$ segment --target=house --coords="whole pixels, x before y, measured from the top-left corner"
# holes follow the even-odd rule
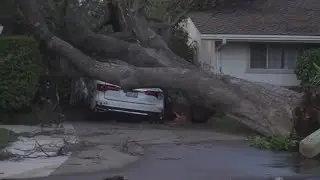
[[[190,36],[197,43],[198,53],[197,58],[202,67],[212,72],[219,73],[228,74],[232,76],[256,82],[262,82],[285,86],[298,86],[299,82],[294,74],[295,64],[298,56],[303,49],[318,45],[320,42],[320,0],[247,0],[245,1],[239,1],[234,5],[229,5],[211,10],[190,13],[186,26]]]

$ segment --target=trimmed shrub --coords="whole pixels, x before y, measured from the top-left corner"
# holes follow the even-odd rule
[[[314,65],[315,64],[320,65],[320,48],[315,48],[313,49],[305,50],[302,55],[298,58],[296,66],[295,73],[297,76],[298,80],[301,80],[301,86],[304,88],[309,88],[312,84],[316,75],[319,73]]]
[[[5,112],[10,111],[15,111],[23,108],[30,107],[31,104],[37,89],[38,82],[42,67],[41,52],[40,54],[39,46],[37,41],[31,37],[23,36],[5,36],[0,38],[0,61],[1,59],[0,68],[0,109]]]

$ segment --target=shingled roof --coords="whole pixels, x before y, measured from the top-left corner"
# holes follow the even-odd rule
[[[198,29],[203,34],[231,34],[254,35],[306,35],[313,36],[320,35],[320,0],[262,0],[246,1],[242,0],[243,3],[240,3],[232,6],[209,10],[202,12],[191,12],[189,16]]]

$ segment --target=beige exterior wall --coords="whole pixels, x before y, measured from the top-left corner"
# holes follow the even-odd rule
[[[293,72],[291,73],[286,72],[284,73],[279,72],[275,73],[261,72],[254,72],[248,71],[250,56],[249,43],[229,42],[222,46],[218,48],[216,46],[215,40],[205,39],[201,39],[201,35],[193,23],[189,18],[185,26],[192,40],[196,41],[198,45],[198,51],[197,60],[203,69],[215,73],[221,73],[244,79],[255,82],[259,82],[270,83],[275,85],[286,86],[298,86],[299,82]]]
[[[200,36],[201,34],[200,33],[193,23],[190,18],[188,18],[185,25],[184,26],[188,32],[190,37],[191,41],[195,41],[197,45],[197,61],[201,67],[203,67],[204,70],[215,71],[216,65],[215,43],[215,41],[211,40],[201,40]]]
[[[250,61],[250,52],[248,43],[233,43],[228,43],[218,52],[220,56],[220,65],[222,73],[225,74],[255,82],[261,82],[268,83],[276,85],[285,86],[298,86],[300,82],[298,81],[294,72],[289,72],[291,73],[286,72],[280,73],[282,72],[275,73],[265,72],[261,73],[255,72],[250,72],[248,68]]]

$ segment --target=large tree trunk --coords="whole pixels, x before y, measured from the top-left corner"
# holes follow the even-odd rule
[[[254,84],[251,82],[229,77],[219,77],[211,76],[196,69],[168,68],[140,68],[131,66],[117,65],[109,63],[103,63],[93,60],[57,37],[53,37],[48,43],[52,49],[69,59],[80,71],[85,73],[90,77],[121,85],[124,88],[151,87],[172,88],[183,89],[191,95],[196,95],[199,99],[193,99],[193,101],[210,108],[224,105],[229,111],[231,116],[238,119],[243,123],[263,134],[268,135],[280,134],[287,135],[291,132],[292,127],[291,116],[291,110],[296,107],[299,101],[299,95],[289,90],[267,85],[259,84]]]
[[[273,86],[268,84],[254,83],[228,76],[222,76],[206,73],[197,67],[190,64],[174,54],[170,50],[161,38],[149,28],[142,28],[147,26],[145,20],[140,17],[132,16],[131,23],[137,27],[132,27],[136,34],[142,46],[138,44],[131,44],[125,41],[102,35],[96,34],[83,24],[79,18],[73,15],[71,10],[67,22],[67,35],[62,39],[52,34],[44,21],[36,3],[34,0],[17,0],[24,15],[33,27],[35,33],[41,40],[45,41],[48,48],[66,58],[81,72],[90,77],[104,81],[120,85],[124,88],[149,87],[174,88],[183,90],[188,93],[189,97],[193,102],[212,109],[224,107],[228,115],[236,119],[264,135],[289,135],[292,129],[292,110],[298,105],[301,95],[298,93],[279,87]],[[118,59],[128,63],[131,65],[121,65],[108,62],[98,62],[82,52],[98,55],[101,57]]]

